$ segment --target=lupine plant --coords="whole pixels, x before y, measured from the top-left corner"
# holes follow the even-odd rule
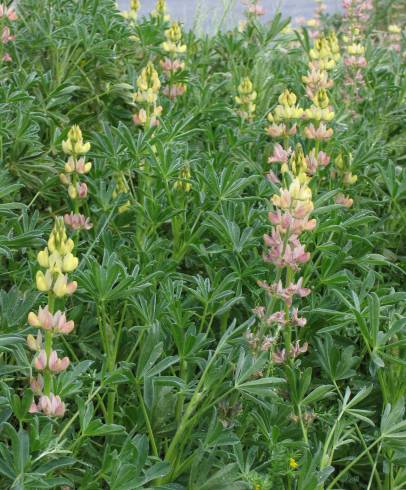
[[[164,0],[157,0],[151,13],[141,18],[139,1],[132,1],[123,16],[113,0],[21,0],[0,5],[0,26],[3,34],[0,91],[0,259],[0,489],[297,490],[399,490],[406,487],[405,456],[406,250],[403,237],[406,225],[404,5],[400,2],[346,1],[342,11],[329,16],[318,1],[315,19],[299,27],[278,13],[265,22],[265,2],[244,1],[246,13],[237,27],[200,37],[173,18]]]

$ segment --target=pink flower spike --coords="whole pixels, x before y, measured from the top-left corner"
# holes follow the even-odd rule
[[[9,53],[5,53],[3,56],[3,58],[2,58],[4,62],[11,62],[12,60],[12,58],[10,54]]]

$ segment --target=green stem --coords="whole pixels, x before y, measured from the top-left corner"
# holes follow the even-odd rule
[[[153,453],[155,457],[159,457],[159,455],[157,447],[155,440],[153,431],[148,414],[141,391],[138,380],[135,384],[136,392],[143,414],[144,418],[147,428],[149,438]]]

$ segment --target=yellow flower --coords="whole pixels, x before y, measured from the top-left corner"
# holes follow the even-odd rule
[[[388,32],[395,34],[397,34],[401,33],[402,30],[401,29],[398,25],[392,24],[388,26]]]
[[[348,185],[353,185],[358,180],[358,176],[357,175],[353,175],[352,172],[349,171],[344,174],[343,179],[344,184],[350,186]]]
[[[348,46],[347,45],[347,50],[348,54],[356,56],[360,56],[364,54],[365,52],[365,47],[358,43],[354,43]]]
[[[152,18],[153,17],[157,17],[161,18],[166,21],[170,18],[168,14],[166,12],[166,1],[164,0],[157,0],[157,2],[155,8],[151,13]]]
[[[62,142],[62,148],[64,153],[75,156],[85,154],[90,150],[90,143],[83,143],[83,139],[81,130],[78,125],[73,125],[69,131],[67,140]]]
[[[44,268],[48,268],[49,266],[49,255],[48,250],[46,247],[44,250],[39,252],[37,256],[37,260],[40,266]]]
[[[289,461],[289,465],[291,469],[297,469],[299,466],[295,459],[294,458],[290,458]]]
[[[78,264],[78,258],[72,255],[74,254],[70,253],[67,253],[64,257],[62,267],[64,272],[71,272],[75,270],[77,268]]]
[[[47,292],[51,289],[52,285],[52,276],[49,270],[44,274],[42,271],[37,271],[36,276],[36,286],[39,291],[43,292]]]

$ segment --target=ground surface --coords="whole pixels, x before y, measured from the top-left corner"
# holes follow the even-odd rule
[[[182,21],[188,26],[196,25],[198,28],[203,26],[207,30],[211,30],[216,27],[221,20],[224,9],[224,4],[230,3],[230,0],[167,0],[168,8],[172,16]],[[262,0],[261,3],[266,9],[267,13],[264,19],[272,18],[272,16],[279,7],[285,15],[289,15],[293,18],[303,16],[308,18],[312,16],[315,8],[315,2],[311,0],[283,0],[279,1],[267,0]],[[243,16],[244,6],[240,0],[231,0],[231,8],[229,10],[224,22],[228,25],[238,22]],[[156,0],[141,0],[141,15],[148,14],[154,7]],[[340,0],[325,0],[329,12],[333,12],[339,9],[341,4]],[[119,6],[124,9],[128,9],[130,0],[118,0]]]

